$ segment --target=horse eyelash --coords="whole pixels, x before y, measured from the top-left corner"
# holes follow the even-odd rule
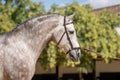
[[[70,34],[74,34],[74,31],[69,31]]]

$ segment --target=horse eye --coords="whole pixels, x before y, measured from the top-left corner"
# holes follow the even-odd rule
[[[69,31],[70,34],[74,34],[74,31]]]

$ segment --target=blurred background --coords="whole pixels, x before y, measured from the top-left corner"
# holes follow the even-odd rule
[[[45,14],[56,13],[66,16],[75,13],[75,15],[74,19],[73,19],[78,39],[80,46],[82,50],[82,56],[78,62],[74,62],[69,59],[52,41],[48,44],[47,48],[44,49],[36,65],[36,73],[33,79],[34,80],[116,80],[120,80],[119,75],[120,77],[120,24],[120,0],[0,0],[0,33],[2,34],[6,32],[8,32],[18,25],[22,23],[28,19],[32,17]]]

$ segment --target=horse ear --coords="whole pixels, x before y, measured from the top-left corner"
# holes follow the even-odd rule
[[[66,17],[69,19],[74,19],[72,18],[76,15],[74,13],[71,15]]]

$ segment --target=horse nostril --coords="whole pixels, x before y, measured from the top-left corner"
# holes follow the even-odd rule
[[[78,51],[77,56],[80,57],[80,53]]]

